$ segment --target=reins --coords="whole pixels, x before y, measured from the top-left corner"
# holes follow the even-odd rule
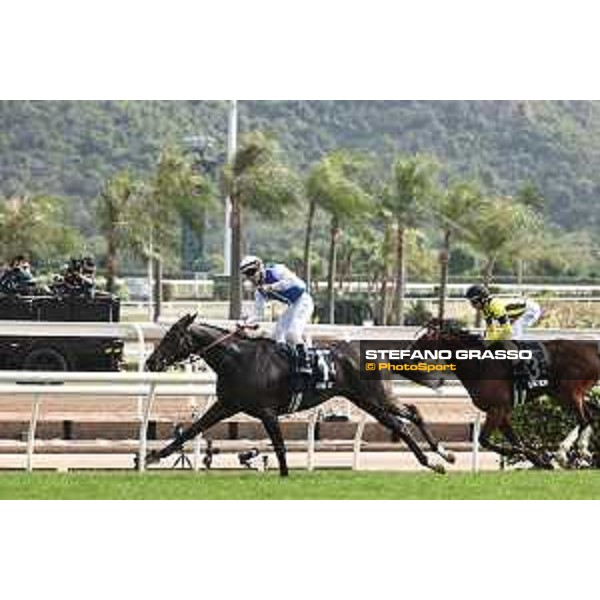
[[[200,351],[191,356],[188,362],[192,364],[204,358],[207,352],[213,348],[221,344],[227,340],[233,337],[246,329],[258,329],[258,325],[256,324],[251,325],[247,324],[237,324],[234,330],[226,333],[217,339],[212,342],[207,346]]]

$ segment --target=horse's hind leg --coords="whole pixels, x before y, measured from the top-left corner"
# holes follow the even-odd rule
[[[288,476],[288,472],[285,443],[277,416],[274,412],[266,410],[256,414],[261,420],[271,440],[278,460],[280,472],[280,476],[284,477]]]
[[[401,419],[410,421],[421,433],[432,451],[436,453],[449,463],[454,464],[456,459],[453,453],[446,450],[439,440],[435,439],[426,425],[419,411],[415,405],[403,405],[399,406],[390,401],[388,405],[390,411],[395,415]]]
[[[205,414],[189,427],[182,432],[180,436],[159,451],[151,451],[146,458],[146,464],[155,463],[168,456],[182,447],[184,443],[223,420],[232,416],[240,411],[230,407],[219,401],[218,401],[210,407]]]
[[[592,425],[594,407],[586,398],[586,391],[594,385],[595,381],[583,381],[572,384],[568,381],[559,395],[563,405],[569,406],[575,409],[578,424],[566,437],[561,443],[555,456],[560,465],[566,468],[592,465],[593,458],[589,449],[590,438],[593,432]],[[571,452],[574,446],[577,448],[574,456]]]
[[[522,457],[533,463],[535,467],[546,469],[552,469],[553,467],[550,461],[539,456],[537,452],[523,445],[511,426],[508,411],[501,409],[495,409],[486,413],[486,419],[479,438],[480,444],[486,449],[490,450],[508,458]],[[491,441],[490,436],[498,428],[507,440],[508,444],[498,444]]]
[[[443,465],[439,463],[432,463],[421,449],[418,443],[413,437],[403,421],[396,416],[392,411],[370,401],[353,399],[356,405],[367,412],[383,425],[401,438],[406,443],[417,459],[422,465],[439,473],[446,473]]]

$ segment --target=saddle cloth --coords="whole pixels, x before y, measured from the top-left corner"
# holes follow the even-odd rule
[[[515,405],[522,405],[526,400],[529,391],[541,391],[550,388],[549,356],[543,343],[531,341],[514,341],[519,350],[528,350],[532,352],[532,359],[521,363],[514,363],[513,368],[514,392],[513,397]]]
[[[316,389],[330,389],[335,384],[336,378],[336,373],[335,362],[329,349],[312,348],[308,350],[313,372],[312,379]]]
[[[291,400],[289,406],[289,412],[295,412],[301,410],[305,394],[308,395],[314,390],[319,390],[330,389],[335,384],[336,378],[336,372],[335,363],[330,349],[310,348],[307,351],[312,371],[306,390],[292,393]],[[295,360],[291,355],[291,361]]]
[[[529,389],[536,389],[548,387],[550,382],[549,365],[549,359],[546,348],[543,343],[534,341],[517,341],[520,350],[527,350],[531,351],[533,356],[531,360],[526,361],[525,365],[527,370],[528,379],[527,384]]]

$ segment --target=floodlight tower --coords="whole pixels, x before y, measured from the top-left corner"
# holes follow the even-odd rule
[[[237,148],[237,133],[238,127],[237,104],[237,100],[231,100],[229,107],[228,132],[227,141],[227,158],[228,164],[232,164]],[[227,196],[225,202],[225,214],[224,257],[224,274],[230,276],[232,271],[231,258],[231,198]],[[237,268],[237,265],[232,268]]]

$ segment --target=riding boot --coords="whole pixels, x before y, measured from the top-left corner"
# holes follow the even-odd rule
[[[309,389],[312,373],[312,369],[309,358],[304,345],[299,343],[294,350],[294,369],[292,383],[293,392],[296,393],[303,392]]]
[[[296,345],[297,372],[303,374],[312,375],[312,365],[304,344]]]
[[[519,397],[518,403],[521,403],[525,399],[529,386],[529,372],[526,364],[524,360],[519,360],[514,363],[513,370],[513,376],[515,384]]]

